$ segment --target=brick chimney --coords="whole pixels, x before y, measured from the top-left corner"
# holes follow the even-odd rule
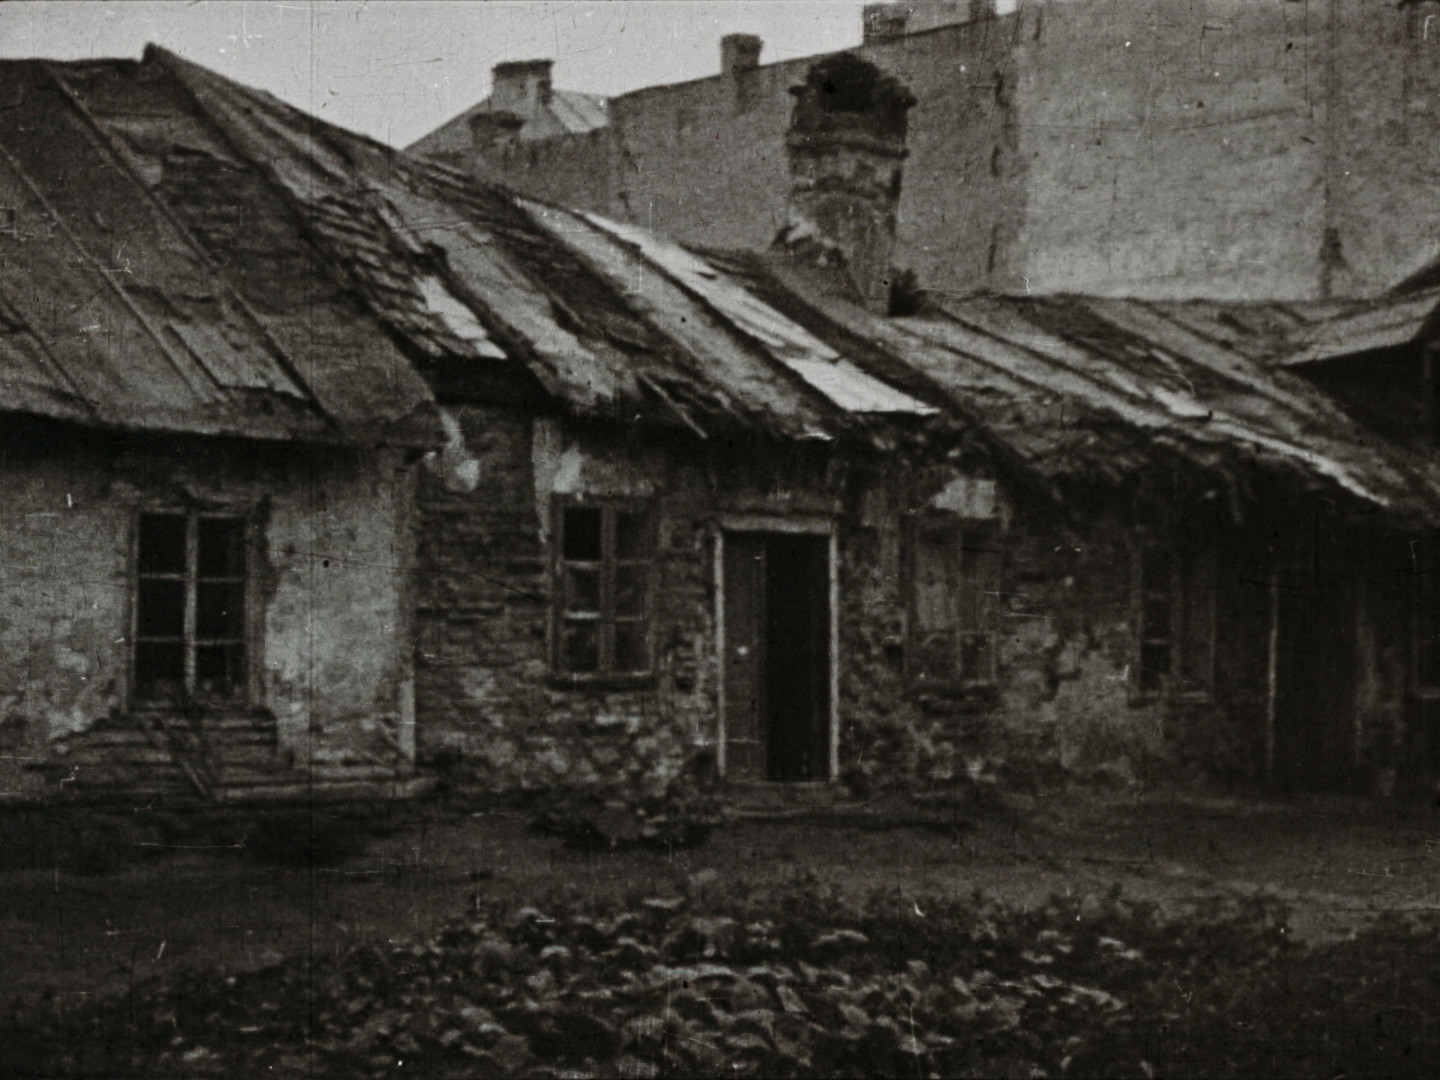
[[[720,42],[722,75],[733,77],[758,68],[763,44],[762,40],[758,35],[736,33],[723,36]]]
[[[862,10],[862,40],[866,45],[875,42],[892,40],[905,34],[910,12],[909,4],[901,2],[881,2],[866,4]]]
[[[490,99],[490,111],[514,113],[527,120],[535,116],[539,109],[550,103],[553,92],[552,75],[553,61],[548,59],[522,61],[513,61],[496,64],[492,69],[492,85]]]
[[[469,118],[473,152],[471,156],[475,178],[483,182],[504,183],[503,170],[500,166],[505,152],[518,141],[520,129],[524,126],[525,120],[514,112],[492,110],[473,113]]]
[[[915,100],[906,88],[874,65],[849,53],[825,58],[811,68],[804,83],[790,89],[796,100],[786,142],[791,181],[786,224],[777,237],[775,246],[828,267],[843,267],[867,308],[883,314],[889,310],[896,217],[906,152],[907,113]]]

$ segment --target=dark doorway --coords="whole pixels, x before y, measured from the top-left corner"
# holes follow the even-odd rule
[[[1319,579],[1309,570],[1282,575],[1278,597],[1274,779],[1280,787],[1298,790],[1338,789],[1353,780],[1353,725],[1356,707],[1356,603],[1353,583],[1343,578]]]
[[[825,535],[728,532],[724,534],[724,585],[726,773],[731,780],[824,780],[829,774],[830,706],[829,540]]]

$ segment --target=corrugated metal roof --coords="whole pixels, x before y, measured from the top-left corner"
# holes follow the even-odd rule
[[[579,415],[660,418],[702,432],[738,424],[792,438],[850,435],[888,444],[889,437],[866,418],[885,412],[927,417],[938,411],[847,361],[684,250],[618,223],[591,220],[475,185],[468,178],[315,120],[263,93],[239,86],[156,49],[151,60],[185,86],[242,161],[269,162],[269,172],[318,245],[379,317],[421,357],[469,358],[495,365],[510,357],[513,375],[532,378]],[[824,361],[824,370],[791,360]]]
[[[608,100],[603,96],[575,91],[557,90],[553,92],[550,106],[560,126],[570,133],[585,133],[605,126],[609,123]],[[523,139],[525,134],[523,127],[520,134]]]
[[[867,374],[803,328],[757,298],[721,270],[686,249],[647,230],[587,213],[583,215],[592,225],[635,248],[645,258],[730,321],[731,325],[758,340],[775,358],[847,412],[933,415],[940,411]]]
[[[1232,476],[1243,468],[1258,468],[1351,496],[1413,518],[1440,522],[1440,470],[1422,456],[1389,443],[1359,424],[1313,384],[1221,345],[1197,327],[1221,313],[1214,308],[1200,321],[1189,307],[1177,318],[1173,305],[1080,297],[978,297],[940,301],[936,313],[887,320],[814,288],[784,260],[769,259],[764,271],[819,317],[805,324],[822,337],[865,339],[921,373],[948,394],[958,414],[991,436],[998,451],[1013,464],[1049,480],[1104,478],[1119,481],[1152,467],[1161,456]]]
[[[450,331],[470,345],[480,356],[503,360],[507,358],[505,353],[492,339],[473,311],[455,296],[437,275],[425,275],[420,278],[418,284],[426,305],[432,313],[436,314]]]

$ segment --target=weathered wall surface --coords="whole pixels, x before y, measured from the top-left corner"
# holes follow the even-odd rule
[[[1382,0],[1333,0],[1324,4],[1214,0],[1179,5],[1161,0],[1112,0],[1106,3],[1050,4],[1031,9],[1017,60],[1024,72],[1018,103],[1023,155],[1033,164],[1020,247],[1031,286],[1046,291],[1081,290],[1162,297],[1299,298],[1376,294],[1436,255],[1440,210],[1429,195],[1440,176],[1440,98],[1440,39],[1426,23],[1426,4],[1399,8]]]
[[[409,649],[403,634],[409,519],[407,473],[392,456],[190,439],[163,443],[103,438],[49,425],[27,427],[28,436],[7,441],[0,469],[0,566],[0,722],[9,752],[44,756],[50,744],[104,722],[123,723],[128,706],[133,535],[137,512],[143,507],[184,505],[190,499],[257,508],[264,523],[264,545],[255,562],[264,605],[263,634],[254,659],[263,673],[260,706],[274,714],[281,752],[303,763],[398,762],[407,741]],[[31,782],[13,765],[4,775],[6,791]]]
[[[1123,294],[1154,298],[1291,299],[1378,293],[1440,252],[1440,208],[1431,196],[1440,173],[1440,33],[1426,4],[1398,7],[1387,0],[1335,0],[1305,4],[1276,0],[1087,0],[1022,3],[1014,14],[869,44],[854,50],[906,84],[919,100],[911,112],[896,261],[933,289]],[[704,245],[765,248],[785,219],[786,176],[783,140],[793,101],[787,90],[801,81],[814,57],[672,86],[649,88],[611,100],[612,126],[590,135],[521,146],[488,160],[488,174],[522,190],[623,218]]]
[[[479,483],[473,492],[448,492],[430,476],[422,481],[418,603],[417,704],[420,760],[456,763],[469,781],[489,790],[534,789],[560,785],[663,785],[679,772],[713,723],[715,688],[704,642],[711,640],[709,543],[691,502],[704,488],[676,475],[677,466],[653,451],[591,439],[582,444],[551,423],[500,410],[468,407],[456,410],[470,451],[479,462]],[[547,644],[551,605],[548,538],[551,496],[586,493],[655,497],[662,524],[658,534],[654,634],[656,680],[652,688],[582,691],[550,683]]]
[[[571,432],[509,412],[469,407],[457,410],[481,478],[474,492],[448,491],[428,476],[422,484],[418,669],[419,758],[453,766],[462,782],[494,791],[569,785],[663,786],[697,754],[714,751],[718,732],[713,536],[719,514],[835,515],[840,543],[840,776],[868,787],[943,784],[972,767],[1131,777],[1181,762],[1204,768],[1222,747],[1225,767],[1252,768],[1257,709],[1264,709],[1264,593],[1228,601],[1247,632],[1228,632],[1219,657],[1221,694],[1181,716],[1159,704],[1133,705],[1128,675],[1135,656],[1129,529],[1120,517],[1097,516],[1093,534],[1077,540],[1044,515],[1013,515],[1006,541],[999,691],[967,701],[923,701],[910,691],[905,674],[907,600],[903,571],[906,509],[935,494],[907,470],[846,468],[747,451],[675,454],[641,440]],[[655,633],[657,678],[653,687],[620,691],[560,687],[549,678],[546,645],[551,601],[546,540],[551,493],[653,496],[660,518]]]
[[[1334,57],[1337,97],[1329,145],[1330,224],[1336,231],[1333,278],[1335,295],[1368,295],[1390,286],[1440,256],[1440,203],[1433,197],[1440,180],[1440,10],[1433,2],[1394,6],[1379,0],[1350,0],[1339,5]]]
[[[1146,296],[1299,297],[1316,295],[1325,214],[1322,172],[1324,103],[1319,88],[1326,39],[1317,5],[1215,0],[1180,5],[1160,0],[1115,0],[1105,3],[1045,4],[1029,9],[1017,59],[1022,71],[1017,99],[1022,157],[1030,164],[1024,227],[1018,239],[1022,274],[1035,291],[1121,293]],[[999,284],[1009,291],[1026,284],[1012,279]]]
[[[1263,763],[1267,602],[1263,575],[1241,567],[1252,540],[1233,534],[1223,542],[1229,561],[1220,573],[1215,692],[1209,700],[1179,704],[1135,699],[1131,675],[1137,654],[1133,580],[1133,517],[1099,501],[1084,527],[1062,526],[1051,515],[1017,507],[1009,512],[1004,544],[997,688],[967,700],[925,700],[914,695],[904,681],[905,603],[902,582],[902,513],[871,517],[842,534],[845,572],[842,684],[845,706],[841,761],[873,786],[900,777],[906,783],[942,783],[967,770],[1006,771],[1018,779],[1064,776],[1116,780],[1146,779],[1183,772],[1255,778]]]
[[[794,100],[788,90],[802,81],[814,57],[769,65],[738,74],[646,89],[610,100],[611,126],[590,134],[516,146],[486,158],[480,174],[538,196],[618,217],[695,243],[729,247],[767,248],[786,219],[785,204],[791,186],[783,144]],[[897,42],[874,43],[854,50],[905,84],[918,100],[909,117],[909,150],[899,210],[897,266],[914,270],[922,280],[957,289],[980,282],[1004,253],[1018,226],[1019,188],[1024,173],[1010,103],[1015,80],[1009,56],[1021,23],[1013,17],[939,29]]]

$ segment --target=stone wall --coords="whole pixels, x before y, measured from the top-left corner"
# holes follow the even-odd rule
[[[711,565],[703,515],[692,504],[704,494],[703,470],[657,452],[596,436],[582,441],[550,422],[499,409],[465,407],[454,410],[480,471],[474,491],[448,491],[432,477],[423,481],[418,610],[417,689],[421,760],[457,765],[468,783],[498,791],[615,783],[663,785],[680,771],[712,725],[716,690],[704,643],[711,641]],[[550,680],[548,643],[551,603],[548,538],[552,495],[588,492],[656,497],[661,523],[656,552],[655,683],[642,689],[592,690],[563,687]]]
[[[261,665],[259,705],[273,717],[281,755],[299,762],[396,764],[414,756],[406,607],[410,541],[408,472],[394,454],[197,439],[110,438],[48,423],[14,421],[0,461],[0,566],[0,721],[6,737],[0,787],[8,793],[33,791],[40,781],[22,766],[48,758],[52,745],[101,725],[124,724],[129,702],[133,535],[141,508],[201,503],[254,508],[263,524],[263,544],[254,564],[264,614],[252,661]]]
[[[1137,699],[1132,676],[1137,654],[1133,583],[1135,522],[1133,511],[1104,493],[1085,509],[1085,520],[1064,522],[1051,510],[1012,503],[1006,514],[996,692],[952,700],[918,697],[904,681],[905,619],[902,513],[860,523],[845,534],[845,625],[842,691],[846,700],[841,759],[872,786],[900,776],[907,783],[943,783],[967,771],[1004,772],[1021,781],[1050,778],[1145,780],[1181,774],[1257,779],[1263,768],[1263,726],[1268,595],[1256,536],[1233,525],[1211,505],[1223,560],[1217,576],[1217,647],[1214,692],[1208,699],[1182,703]]]
[[[1007,529],[997,690],[968,699],[922,700],[906,682],[906,509],[924,504],[944,485],[945,469],[920,474],[902,464],[826,461],[781,448],[669,446],[618,431],[577,431],[503,410],[467,407],[456,410],[481,477],[474,491],[448,491],[433,477],[423,481],[417,668],[420,760],[453,768],[462,783],[495,792],[574,785],[659,786],[681,772],[699,754],[714,754],[719,727],[715,633],[714,529],[724,513],[835,519],[839,554],[840,777],[863,787],[941,785],[971,770],[1051,771],[1055,775],[1137,777],[1228,748],[1230,767],[1255,748],[1231,745],[1257,728],[1254,637],[1230,633],[1220,660],[1223,693],[1182,715],[1159,704],[1135,705],[1128,694],[1135,650],[1128,524],[1116,509],[1097,510],[1090,527],[1079,533],[1050,514],[1001,506]],[[659,513],[655,685],[626,691],[564,687],[550,678],[546,644],[551,605],[547,540],[552,493],[652,496]],[[1244,599],[1231,605],[1241,619]]]

